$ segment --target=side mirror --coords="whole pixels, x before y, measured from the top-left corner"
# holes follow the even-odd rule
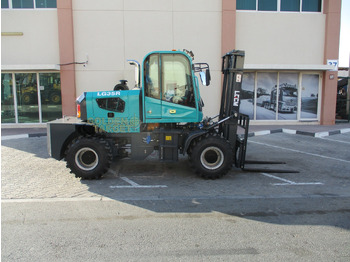
[[[201,71],[200,73],[200,77],[203,85],[208,86],[210,85],[210,82],[211,78],[209,69],[205,69],[207,70],[205,72]]]

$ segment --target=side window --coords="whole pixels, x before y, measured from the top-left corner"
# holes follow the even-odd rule
[[[2,9],[9,8],[9,5],[8,0],[1,0],[1,7]]]
[[[125,101],[118,97],[116,98],[104,98],[96,99],[96,101],[98,105],[101,109],[103,109],[116,112],[123,113],[125,109]]]
[[[300,10],[300,0],[281,0],[281,4],[280,9],[282,11],[295,12],[299,12]]]
[[[57,0],[1,0],[1,7],[2,9],[6,8],[15,9],[33,9],[42,8],[40,9],[47,8],[57,8]]]
[[[152,54],[145,60],[144,65],[144,71],[145,95],[153,98],[160,99],[160,95],[159,66],[159,55],[157,54]]]
[[[33,0],[12,0],[12,7],[15,8],[34,8],[34,5]]]
[[[258,10],[261,11],[277,11],[277,0],[259,0],[258,3]]]
[[[304,0],[302,3],[302,11],[307,12],[321,12],[322,1],[320,0],[307,0],[309,1]]]
[[[256,0],[237,0],[236,2],[236,6],[237,10],[256,10]]]
[[[183,105],[193,107],[195,107],[195,103],[191,71],[191,66],[186,56],[179,54],[163,54],[162,57],[162,100]]]
[[[57,6],[56,0],[36,0],[36,8],[56,8]]]

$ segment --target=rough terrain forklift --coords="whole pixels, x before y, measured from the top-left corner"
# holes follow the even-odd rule
[[[99,178],[108,171],[114,157],[122,158],[127,157],[137,160],[144,159],[157,149],[160,161],[177,161],[179,154],[187,154],[192,168],[201,177],[209,179],[216,179],[225,175],[234,165],[238,168],[244,168],[249,123],[249,117],[239,113],[241,88],[243,76],[244,51],[233,50],[222,57],[222,65],[223,81],[220,111],[216,117],[203,119],[202,109],[204,105],[199,92],[199,80],[195,74],[199,73],[203,85],[210,85],[210,72],[208,63],[193,63],[193,52],[185,51],[157,51],[147,54],[141,64],[131,59],[130,64],[135,66],[135,88],[128,89],[125,79],[112,90],[93,92],[85,92],[77,98],[77,117],[67,117],[47,123],[48,141],[48,149],[51,156],[58,160],[65,159],[68,167],[75,176],[84,179],[90,179]],[[242,137],[237,134],[237,129],[240,125],[245,131]]]

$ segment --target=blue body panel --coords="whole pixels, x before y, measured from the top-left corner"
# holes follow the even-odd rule
[[[87,92],[86,98],[87,116],[87,121],[109,133],[131,133],[140,132],[140,103],[140,90],[128,90],[126,91],[109,91],[91,92]],[[113,102],[117,101],[116,106],[114,107],[109,105],[106,109],[103,99],[108,100]],[[98,101],[102,101],[99,105]],[[115,105],[112,102],[111,105]]]
[[[86,117],[88,122],[108,133],[140,133],[141,118],[144,123],[197,123],[202,121],[203,115],[200,105],[200,99],[198,79],[194,74],[192,60],[185,52],[179,51],[157,51],[148,54],[143,61],[141,68],[141,73],[142,85],[141,89],[131,90],[88,92],[85,93],[86,105]],[[189,63],[190,67],[190,78],[193,86],[194,102],[191,106],[187,106],[177,103],[171,102],[171,97],[161,98],[153,98],[145,95],[143,90],[145,85],[145,76],[144,63],[148,56],[156,53],[161,58],[162,54],[176,54],[184,56]],[[159,59],[159,63],[161,64],[162,59]],[[140,116],[141,109],[143,115]]]

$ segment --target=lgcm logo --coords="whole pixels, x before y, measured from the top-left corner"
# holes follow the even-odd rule
[[[237,106],[238,107],[239,106],[240,92],[241,91],[235,91],[234,93],[233,106]]]

